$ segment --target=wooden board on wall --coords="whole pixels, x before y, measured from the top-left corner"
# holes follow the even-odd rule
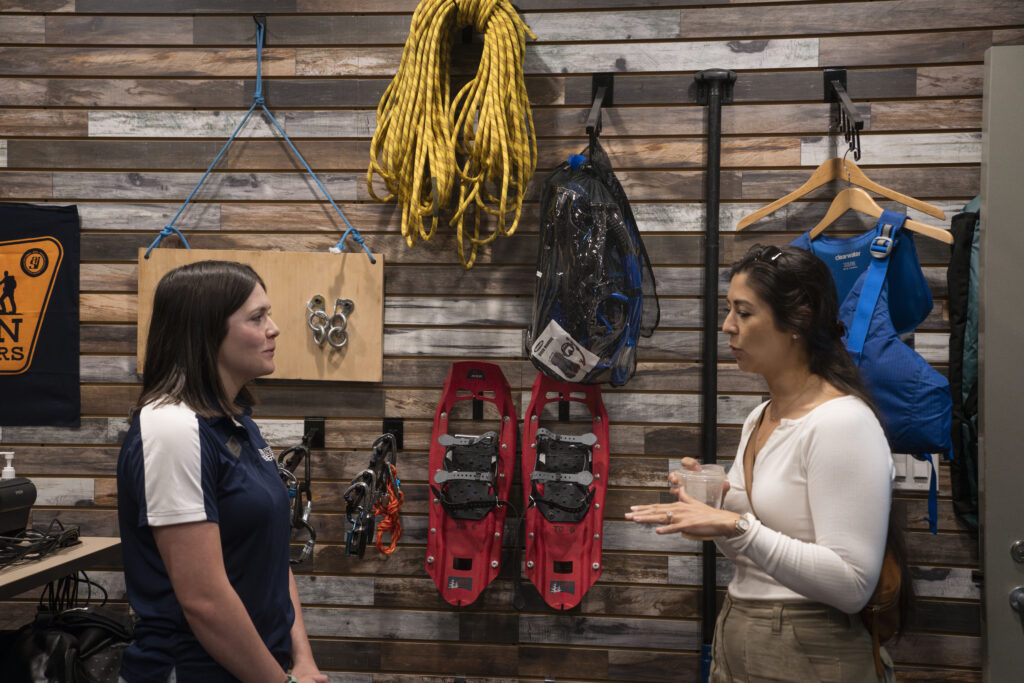
[[[376,264],[372,264],[364,253],[333,254],[329,253],[182,249],[153,249],[147,260],[144,249],[139,249],[138,316],[138,334],[137,359],[139,374],[143,370],[146,339],[152,312],[152,303],[157,284],[164,274],[179,266],[204,260],[237,261],[251,266],[266,283],[272,307],[271,317],[281,330],[275,355],[276,371],[268,377],[276,379],[323,380],[364,382],[381,382],[383,369],[383,255],[375,254]],[[316,294],[326,299],[326,312],[329,317],[334,313],[336,299],[349,299],[355,304],[347,323],[348,343],[336,350],[325,340],[321,346],[317,344],[309,327],[307,305]]]

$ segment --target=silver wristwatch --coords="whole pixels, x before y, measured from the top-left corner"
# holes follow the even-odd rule
[[[746,533],[752,526],[756,518],[749,512],[743,514],[736,520],[731,538],[738,538]]]

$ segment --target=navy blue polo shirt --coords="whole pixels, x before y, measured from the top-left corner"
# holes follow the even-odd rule
[[[121,674],[129,683],[149,682],[164,683],[173,667],[179,681],[235,681],[234,677],[209,656],[193,634],[174,592],[152,534],[153,527],[204,521],[218,523],[227,575],[265,644],[284,669],[290,662],[290,631],[295,615],[289,594],[289,500],[273,454],[247,412],[238,418],[202,418],[183,404],[149,405],[135,415],[121,450],[117,467],[118,513],[127,591],[130,602],[140,618],[133,643],[124,652]]]

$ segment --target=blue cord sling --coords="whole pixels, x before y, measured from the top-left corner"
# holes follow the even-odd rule
[[[262,92],[262,53],[266,28],[264,19],[254,17],[257,27],[257,67],[256,84],[253,103],[242,120],[172,219],[159,233],[147,250],[144,257],[148,259],[151,251],[162,243],[163,239],[173,234],[179,237],[186,248],[191,248],[184,236],[173,224],[189,204],[195,195],[241,130],[255,109],[259,106],[283,138],[330,203],[348,227],[341,239],[330,251],[340,253],[349,234],[365,251],[372,264],[376,262],[359,231],[354,228],[337,205],[318,177],[313,171],[265,104]]]

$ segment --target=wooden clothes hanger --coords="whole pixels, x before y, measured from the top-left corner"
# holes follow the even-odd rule
[[[877,218],[881,216],[883,209],[861,188],[846,188],[839,193],[832,202],[825,216],[809,233],[809,238],[813,240],[833,222],[847,211],[852,209]],[[926,236],[949,244],[953,244],[953,237],[949,231],[916,221],[907,219],[904,224],[905,228]]]
[[[853,184],[864,188],[939,219],[945,220],[945,213],[938,207],[900,193],[872,181],[864,173],[854,162],[839,157],[826,160],[821,164],[807,181],[796,190],[741,219],[737,225],[737,231],[742,230],[758,220],[830,181],[837,179],[844,179]]]

